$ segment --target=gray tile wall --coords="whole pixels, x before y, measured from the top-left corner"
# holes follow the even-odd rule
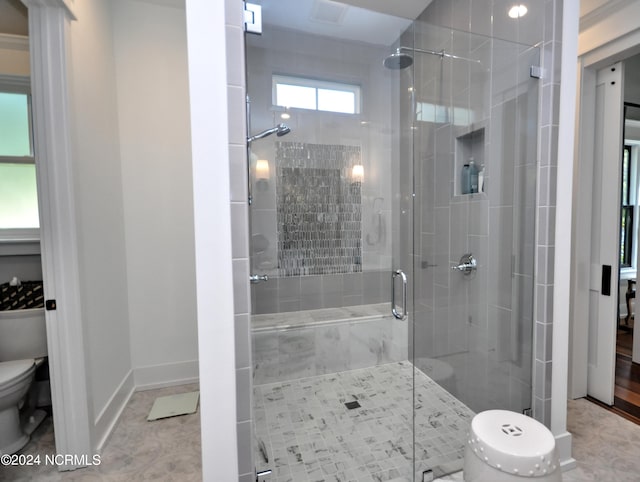
[[[238,62],[244,55],[243,4],[240,0],[226,0],[226,38],[229,115],[230,186],[231,196],[230,202],[232,229],[232,244],[236,353],[237,430],[239,482],[255,482],[255,471],[253,459],[252,413],[251,409],[252,391],[251,375],[252,371],[250,329],[249,253],[246,152],[245,77],[244,62]]]
[[[278,139],[273,136],[251,144],[251,162],[254,166],[258,160],[268,161],[270,169],[263,179],[252,179],[253,202],[250,210],[251,234],[253,240],[252,265],[257,273],[269,275],[269,282],[252,285],[252,306],[254,313],[266,313],[346,306],[390,301],[392,201],[390,132],[395,128],[390,119],[391,98],[380,93],[389,91],[389,84],[394,75],[380,66],[387,49],[358,42],[352,42],[269,26],[262,37],[250,36],[247,47],[248,91],[251,98],[251,130],[255,133],[284,121],[292,128],[290,133]],[[280,277],[278,262],[276,145],[278,140],[304,144],[355,146],[359,148],[364,177],[361,183],[361,272],[318,276]],[[294,109],[289,110],[290,118],[283,120],[279,109],[272,106],[272,73],[299,76],[312,79],[331,79],[361,86],[361,113],[350,115]]]
[[[563,0],[545,0],[544,5],[544,26],[542,50],[543,86],[540,100],[539,149],[537,170],[538,176],[538,187],[536,213],[537,221],[535,279],[535,318],[534,409],[534,417],[549,427],[551,422],[551,381],[553,321],[553,272],[554,256],[556,191],[557,183],[557,162],[561,49],[562,21]]]
[[[418,57],[415,64],[418,95],[442,99],[444,105],[468,107],[477,119],[491,119],[485,126],[487,161],[485,176],[487,197],[461,202],[450,201],[458,191],[456,175],[460,167],[456,154],[456,119],[432,129],[418,127],[418,145],[433,146],[429,151],[418,151],[416,179],[420,182],[424,202],[418,202],[415,217],[421,224],[417,255],[438,265],[417,273],[416,340],[416,356],[449,356],[462,375],[472,379],[486,379],[493,393],[500,393],[509,400],[511,409],[532,404],[537,419],[549,425],[553,273],[553,232],[555,208],[557,129],[557,110],[562,1],[550,0],[530,4],[527,16],[515,21],[504,15],[512,3],[506,0],[435,0],[419,18],[436,25],[527,44],[540,44],[544,78],[540,81],[526,79],[528,64],[537,63],[529,50],[497,41],[483,42],[481,38],[466,40],[465,35],[456,32],[442,38],[434,28],[416,29],[416,46],[450,51],[492,65],[490,76],[484,79],[483,72],[461,62],[444,69],[442,82],[429,73],[438,72],[437,59]],[[466,283],[446,270],[464,250],[472,251],[480,261],[477,279]],[[506,376],[512,376],[512,387],[500,383],[500,360],[509,359],[513,368]],[[454,353],[466,350],[472,353],[490,353],[489,360],[478,359],[472,367],[468,358],[460,360]],[[527,95],[530,82],[538,82],[539,97]],[[520,399],[531,382],[533,386],[533,401]],[[468,330],[457,323],[461,319],[470,319]],[[487,409],[495,401],[486,399]],[[459,304],[469,301],[464,310]],[[531,145],[530,139],[537,139],[537,144]]]
[[[259,314],[311,310],[325,308],[332,308],[389,302],[391,298],[390,270],[315,276],[299,276],[280,278],[270,278],[268,283],[253,284],[252,295],[252,304],[254,313]]]

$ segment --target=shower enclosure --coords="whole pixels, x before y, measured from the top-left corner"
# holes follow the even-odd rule
[[[334,2],[262,1],[263,34],[246,36],[246,62],[249,123],[250,217],[252,285],[252,330],[254,465],[262,480],[283,481],[332,480],[421,481],[461,469],[468,425],[475,412],[496,407],[523,412],[531,408],[534,242],[539,49],[433,25],[423,19],[409,20]]]

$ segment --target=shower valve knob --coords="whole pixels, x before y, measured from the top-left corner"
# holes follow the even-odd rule
[[[471,253],[462,256],[460,260],[458,266],[454,265],[450,268],[453,270],[462,272],[466,275],[470,275],[472,272],[477,270],[477,262]]]

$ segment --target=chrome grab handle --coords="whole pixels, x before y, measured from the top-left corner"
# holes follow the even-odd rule
[[[268,275],[251,275],[249,278],[249,279],[252,284],[256,284],[263,281],[268,281]]]
[[[457,271],[455,270],[462,272],[466,275],[470,275],[472,272],[477,270],[477,262],[471,253],[469,253],[464,255],[460,258],[459,265],[450,266],[452,270]]]
[[[398,269],[392,273],[392,301],[391,299],[392,310],[391,310],[394,317],[399,320],[405,320],[407,317],[407,279],[406,275],[402,270]],[[396,279],[399,275],[402,280],[402,311],[399,312],[396,307],[396,289],[395,287],[396,283]]]

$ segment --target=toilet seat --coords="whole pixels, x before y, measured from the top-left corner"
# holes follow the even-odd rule
[[[26,359],[24,360],[20,360],[0,362],[0,387],[7,386],[20,379],[31,370],[35,363],[34,359]]]

